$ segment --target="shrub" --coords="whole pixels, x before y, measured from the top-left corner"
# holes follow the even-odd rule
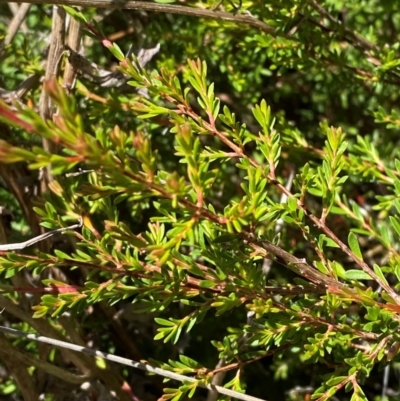
[[[134,387],[133,377],[149,381],[149,389],[165,400],[206,396],[198,387],[214,383],[267,400],[333,399],[382,400],[395,396],[394,385],[378,372],[396,364],[400,340],[398,332],[400,261],[398,238],[400,234],[400,164],[397,145],[399,72],[398,43],[392,43],[399,24],[393,16],[396,5],[377,2],[347,3],[302,1],[201,4],[126,3],[125,7],[142,9],[125,14],[65,8],[74,25],[84,31],[85,57],[69,46],[64,53],[50,44],[48,64],[43,71],[40,33],[49,28],[50,17],[43,6],[32,7],[26,35],[20,34],[3,50],[5,62],[1,70],[9,86],[0,105],[0,117],[3,121],[0,148],[3,211],[2,240],[9,243],[13,235],[19,242],[25,229],[38,236],[41,227],[56,229],[82,221],[82,229],[67,231],[72,235],[58,236],[17,253],[0,250],[3,279],[1,300],[7,325],[115,353],[196,379],[182,383],[161,384],[156,377],[145,378],[132,371],[71,353],[48,352],[35,345],[1,337],[4,346],[20,353],[24,366],[35,366],[35,378],[26,370],[17,371],[3,350],[0,355],[15,380],[3,383],[3,393],[19,390],[27,400],[29,392],[61,395],[61,389],[41,388],[39,370],[64,379],[76,398],[81,391],[72,386],[90,379],[99,380],[97,392],[115,391],[120,399],[149,397],[141,386]],[[11,91],[22,76],[33,71],[29,99]],[[111,40],[119,25],[134,21],[134,34],[123,32],[118,45]],[[40,365],[29,353],[38,354],[64,370],[51,371],[50,364]],[[141,51],[126,55],[132,38],[142,41]],[[53,8],[52,22],[65,18],[64,7]],[[57,68],[59,60],[65,77],[54,79],[48,69]],[[43,85],[33,79],[46,73]],[[70,363],[84,376],[72,374]],[[37,48],[27,46],[31,37]]]

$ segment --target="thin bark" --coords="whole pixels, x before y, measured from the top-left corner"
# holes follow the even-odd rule
[[[26,16],[29,11],[31,4],[29,3],[22,3],[17,11],[8,27],[8,31],[5,39],[4,40],[3,44],[2,44],[4,47],[10,44],[21,26],[24,22]]]
[[[81,37],[82,37],[80,24],[76,19],[71,19],[69,28],[67,44],[71,50],[79,53],[81,42]],[[76,81],[77,70],[74,65],[72,65],[67,59],[67,62],[64,73],[63,80],[63,85],[65,89],[69,92],[73,89]]]
[[[91,7],[111,9],[128,9],[150,11],[183,15],[227,21],[237,23],[242,23],[258,29],[269,34],[275,34],[275,29],[271,26],[256,18],[248,14],[237,14],[220,11],[216,11],[209,9],[203,9],[186,6],[176,5],[166,5],[154,2],[138,1],[110,0],[28,0],[29,3],[36,4],[53,4],[74,6]],[[19,3],[23,1],[16,0],[15,2]]]
[[[108,353],[95,350],[75,344],[60,341],[35,334],[30,334],[17,330],[1,326],[0,327],[0,331],[4,333],[50,344],[57,347],[65,348],[89,355],[101,357],[103,359],[146,371],[152,373],[174,380],[192,383],[198,383],[199,387],[206,388],[210,390],[216,390],[221,394],[245,401],[263,401],[262,399],[234,391],[223,387],[215,386],[208,384],[199,383],[197,378],[187,376],[157,367],[154,367],[149,364],[138,362],[125,358],[113,355]]]
[[[46,67],[45,80],[47,82],[56,78],[59,71],[60,60],[64,50],[65,40],[65,30],[66,14],[65,9],[54,4],[53,9],[53,13],[51,39]],[[39,108],[41,117],[45,120],[52,120],[54,111],[52,100],[43,87],[41,95]],[[47,192],[47,184],[53,180],[51,172],[51,166],[47,166],[43,171],[42,185],[41,192]],[[46,138],[43,138],[43,148],[50,153],[57,153],[57,145]]]

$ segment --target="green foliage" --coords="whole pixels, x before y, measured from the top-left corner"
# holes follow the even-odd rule
[[[295,392],[268,391],[253,382],[268,379],[268,386],[304,387],[310,399],[383,400],[376,390],[382,383],[377,369],[398,364],[399,325],[400,235],[400,157],[397,142],[398,127],[399,44],[392,41],[399,24],[393,17],[396,5],[377,2],[279,1],[204,4],[205,8],[231,12],[231,22],[174,15],[153,14],[145,29],[149,43],[160,40],[161,49],[155,60],[144,66],[138,55],[128,56],[129,40],[125,38],[117,44],[106,38],[117,28],[92,22],[96,11],[66,8],[70,16],[78,19],[91,34],[87,55],[105,68],[115,63],[128,85],[111,89],[90,81],[81,73],[74,93],[68,95],[57,78],[42,84],[58,111],[51,120],[42,118],[36,107],[24,103],[0,104],[0,118],[11,134],[0,138],[2,201],[14,209],[17,203],[6,179],[10,166],[27,166],[32,174],[50,167],[53,179],[31,205],[44,228],[64,227],[82,217],[83,229],[67,235],[73,246],[16,253],[0,251],[1,292],[17,304],[28,287],[19,287],[16,280],[25,273],[35,276],[41,296],[34,299],[33,317],[54,324],[68,315],[90,332],[96,323],[84,323],[89,311],[107,305],[122,311],[128,304],[138,305],[136,313],[151,316],[156,328],[142,339],[149,364],[196,379],[164,389],[163,401],[197,397],[199,385],[208,385],[221,370],[228,373],[223,386],[269,400],[305,398]],[[39,70],[39,50],[30,49],[21,57],[20,74]],[[13,76],[14,47],[26,40],[21,36],[5,50],[5,61],[0,68],[5,77]],[[245,26],[251,19],[268,24],[275,34]],[[39,21],[42,9],[32,10],[33,25],[48,28],[48,20]],[[108,332],[97,345],[114,348]],[[39,105],[39,87],[32,90],[32,105]],[[9,380],[2,385],[2,393],[15,391]],[[57,152],[42,146],[42,140],[57,144]],[[69,271],[64,275],[49,275],[49,271]],[[28,216],[15,212],[20,223]],[[220,358],[224,367],[214,368]]]

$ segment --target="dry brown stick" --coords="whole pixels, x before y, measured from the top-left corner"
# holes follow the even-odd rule
[[[64,50],[65,38],[65,29],[66,13],[64,8],[54,5],[53,8],[53,14],[51,38],[47,62],[46,66],[45,81],[50,81],[56,78],[59,70],[59,64],[61,56]],[[39,108],[41,117],[45,120],[52,120],[53,114],[53,105],[50,96],[48,95],[43,87],[40,100]],[[47,184],[52,181],[51,166],[48,166],[45,170],[41,188],[44,193],[47,189]],[[57,149],[56,145],[46,138],[43,138],[43,149],[50,153],[57,153]]]
[[[221,20],[237,23],[242,23],[261,30],[269,34],[275,34],[275,28],[250,15],[237,13],[236,14],[225,12],[179,5],[167,5],[154,2],[140,1],[108,0],[26,0],[30,3],[35,4],[54,4],[74,6],[93,7],[111,9],[128,9],[150,11],[184,15]],[[14,2],[20,3],[24,0],[16,0]]]
[[[366,50],[375,51],[379,50],[376,45],[366,39],[358,34],[345,27],[344,28],[344,32],[351,38],[350,42],[351,41],[355,47],[359,46]],[[339,24],[339,21],[335,18],[316,1],[314,0],[310,0],[309,4],[323,17],[326,18],[333,23],[337,25]]]
[[[273,255],[282,260],[288,268],[296,273],[319,286],[333,289],[342,290],[346,288],[347,286],[339,281],[326,275],[309,265],[305,259],[300,259],[281,248],[268,241],[254,238],[253,234],[243,231],[242,234],[249,246],[258,251],[265,257],[268,257],[268,253]]]
[[[80,219],[79,223],[70,226],[57,229],[47,232],[24,242],[17,243],[11,244],[0,244],[0,251],[5,251],[20,250],[30,246],[36,243],[44,240],[50,237],[68,230],[72,230],[76,228],[78,228],[82,226],[82,222]]]
[[[81,37],[82,37],[80,24],[76,19],[71,19],[68,34],[67,46],[74,51],[79,53],[81,42]],[[67,60],[66,66],[64,71],[63,82],[63,87],[69,92],[74,88],[77,72],[76,67]]]
[[[8,31],[5,39],[4,40],[3,44],[2,44],[4,47],[10,44],[21,26],[24,22],[26,16],[32,4],[28,3],[22,3],[17,12],[14,16],[11,22],[8,27]]]
[[[65,29],[66,11],[61,7],[53,6],[53,13],[52,26],[51,39],[46,66],[45,81],[51,81],[58,75],[60,58],[64,50],[65,36]],[[52,119],[52,104],[50,98],[47,93],[43,90],[41,94],[40,105],[40,111],[41,117],[45,120]]]
[[[2,216],[0,213],[0,246],[7,243],[7,237],[5,232],[5,228],[2,222]]]
[[[40,75],[36,73],[32,75],[27,78],[21,83],[20,83],[16,89],[10,91],[2,88],[0,88],[0,98],[8,104],[13,104],[14,101],[19,101],[22,97],[39,83],[40,79]]]
[[[14,16],[18,13],[19,7],[19,5],[15,3],[9,2],[8,4],[9,8],[13,15]],[[21,31],[25,33],[27,32],[28,28],[25,22],[25,20],[21,25]]]

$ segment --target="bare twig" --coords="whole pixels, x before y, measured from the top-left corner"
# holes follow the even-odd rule
[[[11,357],[14,361],[19,362],[25,365],[30,366],[34,366],[39,369],[43,370],[49,374],[59,378],[70,383],[77,384],[81,384],[86,381],[90,380],[91,376],[89,375],[77,375],[66,370],[58,367],[48,362],[34,357],[30,355],[30,354],[15,347],[10,343],[9,343],[4,334],[0,334],[0,348],[3,352],[5,354]]]
[[[132,399],[129,395],[129,391],[126,393],[127,388],[124,389],[122,385],[123,379],[121,375],[117,372],[115,370],[112,365],[108,365],[105,369],[101,369],[95,368],[94,372],[99,379],[101,379],[108,389],[115,391],[117,396],[120,401],[132,401]],[[74,342],[75,346],[79,346],[84,347],[85,343],[81,335],[79,334],[80,330],[78,324],[75,319],[65,316],[59,316],[58,320],[61,324],[66,332],[70,340]],[[129,386],[126,382],[124,387]]]
[[[19,100],[30,90],[39,83],[40,77],[38,74],[35,74],[30,76],[21,83],[15,90],[11,91],[6,90],[0,87],[0,98],[8,104],[12,104],[14,101]]]
[[[20,7],[18,4],[12,3],[8,3],[9,8],[14,16],[18,13]],[[26,33],[28,30],[28,28],[25,21],[23,21],[20,27],[22,32]]]
[[[95,172],[97,170],[90,169],[92,170],[87,170],[79,169],[79,171],[78,172],[68,173],[65,174],[66,177],[74,177],[78,176]]]
[[[138,1],[110,0],[52,0],[51,3],[54,4],[74,6],[93,7],[111,9],[128,9],[150,11],[184,15],[221,20],[237,23],[242,23],[258,29],[269,34],[275,35],[275,29],[271,26],[256,18],[250,15],[227,13],[229,12],[216,11],[208,9],[203,9],[179,5],[167,5],[154,2]],[[48,3],[48,0],[27,0],[27,2],[34,4],[44,4]],[[23,2],[23,0],[16,0],[17,3]]]
[[[71,19],[69,28],[67,44],[71,50],[76,51],[74,52],[79,52],[81,43],[81,35],[82,37],[80,24],[76,19]],[[77,69],[68,60],[64,72],[63,81],[63,85],[67,91],[71,91],[74,87],[77,73]]]
[[[27,14],[32,4],[28,3],[22,3],[14,17],[8,27],[8,31],[3,43],[2,44],[2,48],[4,45],[4,47],[10,44],[24,21]]]
[[[53,6],[53,14],[51,38],[45,76],[45,81],[50,81],[57,76],[59,69],[59,64],[60,58],[64,50],[65,30],[65,25],[66,11],[61,7]],[[43,89],[40,100],[40,112],[41,116],[45,121],[52,118],[51,100],[47,93]]]
[[[45,81],[47,82],[55,79],[59,70],[59,63],[64,50],[65,36],[65,28],[66,14],[65,10],[61,7],[54,5],[53,8],[53,13],[51,39],[49,51],[46,68]],[[40,114],[43,120],[52,120],[53,114],[53,107],[51,99],[43,87],[40,99]],[[51,167],[49,164],[43,171],[44,173],[41,191],[46,192],[48,183],[52,181]],[[50,153],[57,153],[57,146],[48,139],[43,137],[42,141],[44,150]]]
[[[183,382],[196,383],[199,381],[195,378],[186,376],[162,369],[128,359],[92,349],[62,341],[57,340],[35,334],[31,334],[17,330],[1,326],[0,327],[0,332],[1,332],[28,339],[49,344],[55,346],[103,358],[103,359],[152,373],[174,380]],[[215,390],[222,394],[238,399],[246,401],[264,401],[264,400],[251,396],[224,388],[219,386],[207,385],[199,383],[199,387]]]
[[[68,62],[74,70],[90,82],[94,82],[98,84],[102,87],[119,87],[125,84],[128,79],[122,72],[118,71],[111,72],[107,70],[102,69],[96,64],[92,62],[68,46],[66,46],[66,50],[68,54]]]
[[[82,226],[82,220],[80,220],[80,222],[76,224],[66,227],[61,228],[47,232],[31,239],[24,242],[19,243],[9,244],[0,245],[0,251],[5,251],[20,250],[30,246],[38,242],[42,241],[55,235],[64,232],[68,230],[72,230],[78,228]]]
[[[65,338],[62,334],[45,319],[36,319],[32,317],[32,313],[26,311],[9,299],[1,295],[0,296],[0,308],[5,309],[7,313],[28,324],[40,333],[63,341]],[[71,352],[65,349],[61,349],[61,352],[65,358],[73,363],[85,375],[94,373],[93,365],[90,361],[90,358],[84,355]]]
[[[390,364],[387,364],[384,369],[383,376],[382,391],[381,396],[384,401],[385,397],[386,399],[389,382],[390,368]]]
[[[91,82],[94,82],[100,86],[108,88],[110,87],[114,87],[125,88],[123,87],[131,88],[131,86],[125,84],[129,80],[129,76],[125,75],[120,71],[110,71],[102,69],[100,66],[89,60],[67,45],[66,50],[68,54],[68,62],[79,75]],[[157,44],[154,48],[140,49],[136,57],[140,66],[143,67],[160,51],[160,44]],[[128,54],[127,57],[131,57]]]
[[[366,50],[378,50],[377,46],[367,40],[358,34],[345,27],[344,26],[344,31],[346,35],[350,38],[350,42],[352,42],[355,47],[359,46]],[[327,19],[336,25],[340,24],[338,20],[334,17],[326,10],[315,0],[310,0],[309,4],[323,17]]]

